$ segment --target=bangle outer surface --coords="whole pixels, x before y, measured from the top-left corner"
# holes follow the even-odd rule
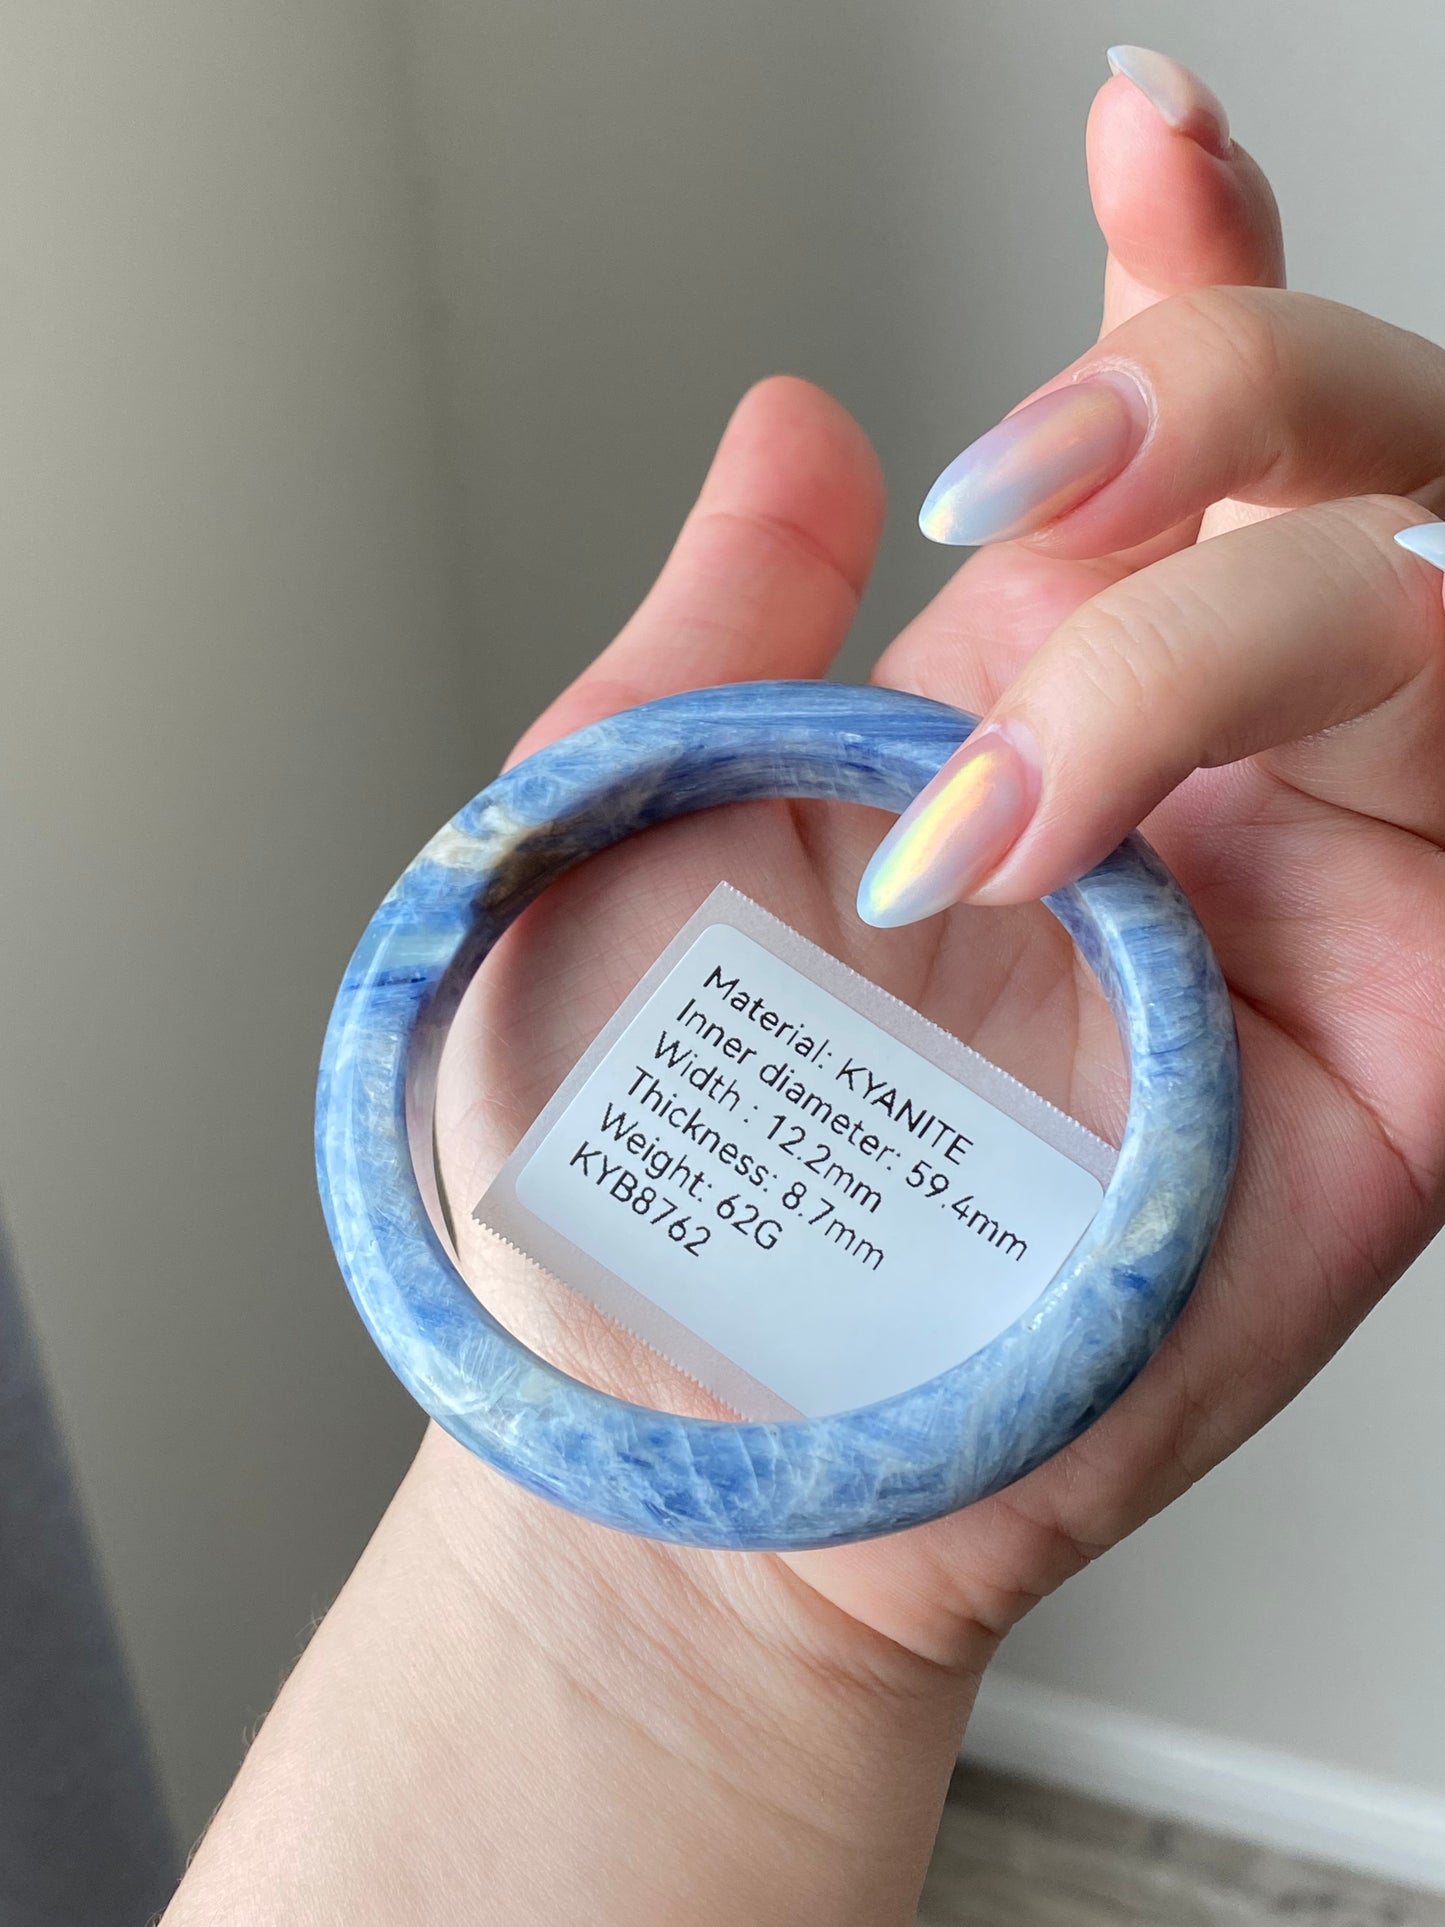
[[[704,808],[767,797],[839,799],[900,811],[972,730],[973,717],[894,690],[789,681],[693,691],[616,715],[547,747],[498,778],[429,842],[378,909],[345,974],[327,1033],[318,1091],[316,1141],[322,1203],[343,1276],[373,1339],[422,1408],[473,1453],[532,1492],[608,1526],[695,1547],[781,1550],[844,1544],[925,1523],[1000,1490],[1061,1449],[1123,1392],[1179,1314],[1207,1256],[1225,1206],[1239,1138],[1239,1072],[1231,1004],[1216,962],[1189,904],[1151,848],[1133,836],[1081,880],[1045,899],[1101,982],[1128,1050],[1132,1097],[1117,1165],[1095,1220],[1031,1309],[978,1352],[930,1381],[864,1409],[778,1424],[691,1418],[636,1406],[583,1384],[527,1349],[485,1310],[462,1279],[429,1218],[413,1151],[429,1157],[437,1065],[450,1021],[475,969],[518,913],[571,865],[655,823]]]

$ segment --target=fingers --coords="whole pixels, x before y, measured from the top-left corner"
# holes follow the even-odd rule
[[[777,376],[748,391],[727,426],[699,496],[653,589],[620,634],[528,730],[512,755],[514,761],[563,734],[626,707],[685,689],[738,680],[822,675],[847,632],[872,564],[883,519],[883,490],[878,461],[862,429],[838,403],[810,383]]]
[[[1269,183],[1253,159],[1229,135],[1223,109],[1203,81],[1170,57],[1132,46],[1109,50],[1115,76],[1098,91],[1086,133],[1089,179],[1095,213],[1110,249],[1105,274],[1104,334],[1163,296],[1211,285],[1284,286],[1284,263],[1279,214]]]
[[[875,666],[871,679],[885,686],[923,695],[977,714],[989,708],[1037,650],[1076,607],[1128,572],[1128,565],[1110,558],[1069,562],[1039,555],[1017,545],[997,545],[979,549],[887,647]]]
[[[1278,212],[1268,185],[1255,163],[1223,131],[1222,111],[1202,83],[1178,63],[1133,47],[1109,52],[1117,72],[1096,95],[1088,130],[1089,179],[1096,213],[1110,250],[1106,274],[1105,331],[1163,297],[1220,281],[1273,283],[1283,278]],[[989,706],[1025,661],[1074,607],[1117,578],[1196,537],[1197,514],[1120,555],[1070,559],[1025,545],[981,549],[885,652],[874,679],[976,710]]]
[[[1278,509],[1370,490],[1408,495],[1440,474],[1445,446],[1445,353],[1429,341],[1331,301],[1264,289],[1212,288],[1172,297],[1135,316],[954,462],[930,494],[919,521],[937,541],[971,543],[1028,537],[1041,552],[1072,557],[1105,554],[1140,544],[1224,496]]]
[[[1412,503],[1372,496],[1297,511],[1178,552],[1103,591],[1072,614],[1019,673],[984,724],[913,803],[875,854],[860,891],[860,915],[885,927],[914,921],[961,899],[996,904],[1031,900],[1065,884],[1098,861],[1193,771],[1273,750],[1275,766],[1297,788],[1445,840],[1445,789],[1435,756],[1411,754],[1445,727],[1445,616],[1438,575],[1390,538],[1422,517]]]

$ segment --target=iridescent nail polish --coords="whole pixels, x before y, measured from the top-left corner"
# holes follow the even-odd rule
[[[1445,570],[1445,522],[1433,521],[1409,527],[1396,533],[1393,539],[1400,546],[1441,570]]]
[[[1129,381],[1090,377],[1050,392],[1014,412],[958,455],[933,484],[919,514],[919,527],[931,540],[948,545],[973,545],[1009,539],[1038,530],[1091,495],[1125,468],[1142,443],[1148,424],[1144,397]]]
[[[1037,805],[1040,783],[1036,760],[1016,725],[984,725],[952,756],[906,809],[872,856],[860,884],[856,908],[863,921],[880,928],[898,927],[928,917],[963,899],[991,873],[1024,831]]]

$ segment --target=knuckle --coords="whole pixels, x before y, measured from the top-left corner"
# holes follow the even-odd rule
[[[1409,580],[1414,573],[1404,566],[1405,554],[1392,540],[1397,531],[1420,520],[1418,506],[1405,497],[1379,492],[1317,504],[1288,518],[1295,538],[1313,553],[1317,567],[1353,582],[1371,583],[1382,593],[1395,592],[1402,579]]]
[[[1229,661],[1233,626],[1227,603],[1227,585],[1216,583],[1208,571],[1156,568],[1124,581],[1075,613],[1070,625],[1067,655],[1079,708],[1092,712],[1093,722],[1123,739],[1133,733],[1149,744],[1135,752],[1171,768],[1182,754],[1193,761],[1229,761],[1238,753],[1228,694],[1236,680]]]
[[[1278,292],[1217,286],[1186,292],[1173,298],[1183,320],[1201,348],[1241,379],[1251,391],[1275,392],[1281,372],[1281,307]]]
[[[1122,589],[1094,600],[1077,611],[1070,628],[1069,651],[1075,675],[1112,709],[1134,714],[1157,706],[1184,680],[1184,651],[1178,638],[1188,622],[1172,597],[1156,589],[1150,594]]]
[[[1389,540],[1397,530],[1420,520],[1419,505],[1406,496],[1380,492],[1371,492],[1337,505],[1349,513],[1356,524],[1372,534],[1378,534]]]

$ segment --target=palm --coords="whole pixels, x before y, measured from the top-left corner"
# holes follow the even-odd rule
[[[1247,1093],[1245,1150],[1223,1238],[1184,1318],[1148,1371],[1104,1422],[1020,1487],[939,1526],[873,1547],[791,1562],[859,1618],[912,1640],[920,1575],[955,1599],[960,1573],[992,1599],[1028,1601],[1168,1500],[1280,1407],[1340,1342],[1423,1235],[1433,1174],[1413,1167],[1406,1152],[1445,1098],[1445,1055],[1415,1020],[1425,985],[1439,978],[1445,958],[1445,880],[1418,839],[1299,794],[1256,763],[1197,775],[1145,826],[1204,919],[1235,998]],[[726,879],[1105,1136],[1116,1140],[1127,1108],[1127,1076],[1115,1027],[1091,975],[1045,910],[963,910],[899,932],[870,931],[847,907],[883,819],[849,806],[774,803],[733,807],[663,826],[598,858],[559,884],[521,921],[480,976],[456,1025],[443,1084],[440,1148],[444,1182],[454,1202],[473,1203],[513,1144],[631,985],[717,880]],[[693,1384],[504,1252],[457,1211],[464,1267],[495,1310],[530,1343],[609,1390],[687,1411],[709,1409]],[[925,665],[941,638],[950,649],[949,698],[988,702],[1009,661],[971,660],[945,610],[933,612],[890,651],[890,668]],[[970,590],[966,569],[949,595],[955,608]],[[1056,583],[1036,597],[1051,620]]]
[[[1322,1363],[1432,1230],[1439,1180],[1430,1146],[1445,1099],[1445,1052],[1426,1016],[1445,991],[1445,876],[1431,844],[1294,785],[1288,755],[1197,773],[1144,825],[1205,923],[1234,996],[1245,1078],[1245,1136],[1236,1186],[1216,1253],[1176,1329],[1125,1396],[1069,1449],[997,1497],[928,1528],[863,1546],[748,1565],[789,1602],[835,1626],[860,1622],[935,1658],[969,1655],[1076,1568],[1170,1500],[1281,1407]],[[1112,1020],[1090,975],[1044,909],[962,910],[892,933],[863,927],[850,905],[883,819],[857,808],[776,803],[735,807],[663,826],[593,861],[552,889],[514,929],[474,985],[453,1033],[439,1099],[439,1153],[468,1271],[491,1306],[536,1348],[608,1390],[683,1410],[706,1409],[690,1383],[476,1230],[465,1214],[524,1129],[626,992],[715,883],[722,877],[1116,1142],[1127,1106],[1127,1073]],[[666,573],[621,638],[527,738],[526,748],[613,709],[689,685],[824,672],[850,620],[882,516],[875,466],[858,429],[813,389],[775,381],[743,405]],[[1274,283],[1281,269],[1269,189],[1242,156],[1227,229],[1211,231],[1218,188],[1193,144],[1168,137],[1121,81],[1101,92],[1091,133],[1091,174],[1111,243],[1106,328],[1164,294],[1212,280]],[[1137,554],[1068,562],[1009,545],[981,551],[883,656],[880,680],[976,711],[987,707],[1058,624],[1099,589],[1200,533],[1188,526]],[[667,1550],[629,1542],[595,1554],[626,1563],[629,1583],[670,1584]],[[1197,262],[1169,252],[1169,273],[1135,278],[1127,254],[1145,261],[1164,230],[1192,234]],[[745,1584],[733,1562],[711,1562],[704,1583],[727,1599]]]

